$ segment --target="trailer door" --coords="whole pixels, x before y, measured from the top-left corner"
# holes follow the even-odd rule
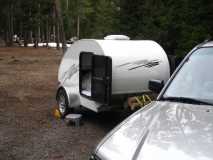
[[[112,67],[112,61],[110,57],[103,56],[99,55],[95,55],[93,56],[92,71],[92,99],[98,102],[100,102],[106,104],[110,104],[111,98],[111,93]]]

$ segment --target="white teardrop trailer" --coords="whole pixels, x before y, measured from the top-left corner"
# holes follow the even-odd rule
[[[123,106],[124,102],[130,97],[134,95],[140,95],[149,91],[148,86],[149,80],[154,79],[161,80],[165,82],[170,78],[170,71],[169,62],[166,54],[162,47],[156,42],[148,40],[129,40],[129,37],[119,35],[117,36],[108,36],[103,40],[88,39],[80,40],[71,45],[65,54],[61,62],[58,74],[59,87],[58,88],[56,98],[59,105],[59,110],[64,117],[70,109],[75,108],[80,106],[85,107],[96,112],[104,111]]]

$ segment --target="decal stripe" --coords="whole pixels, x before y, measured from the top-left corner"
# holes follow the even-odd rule
[[[150,68],[156,66],[160,64],[161,63],[156,61],[154,62],[150,62],[146,64],[141,65],[130,68],[127,70],[133,70],[141,67],[145,67]]]
[[[148,60],[139,60],[131,62],[124,63],[124,64],[119,65],[115,66],[119,68],[122,67],[126,67],[124,66],[128,67],[128,70],[133,70],[141,67],[145,67],[149,68],[159,65],[161,61],[157,59],[155,59],[150,61]]]

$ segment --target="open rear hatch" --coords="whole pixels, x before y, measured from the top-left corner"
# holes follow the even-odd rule
[[[99,55],[94,55],[93,53],[89,52],[81,52],[80,55],[79,64],[80,62],[79,69],[79,90],[81,95],[98,102],[109,105],[111,101],[111,92],[112,70],[112,61],[110,57]]]

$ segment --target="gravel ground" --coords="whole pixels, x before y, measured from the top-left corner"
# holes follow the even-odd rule
[[[98,142],[117,124],[126,117],[122,115],[123,114],[110,112],[98,114],[87,111],[83,113],[83,125],[79,128],[65,125],[64,121],[55,119],[52,113],[56,105],[55,96],[57,85],[57,71],[61,56],[57,50],[41,48],[42,49],[24,48],[0,48],[0,160],[81,160],[88,159],[89,156]]]

